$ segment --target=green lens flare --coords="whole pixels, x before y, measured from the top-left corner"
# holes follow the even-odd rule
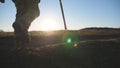
[[[74,44],[74,43],[78,43],[79,39],[77,32],[71,32],[73,31],[69,32],[65,32],[63,36],[62,37],[62,43],[64,43],[64,46],[68,48],[72,48]],[[75,44],[75,46],[76,46],[76,45]]]
[[[69,37],[67,40],[67,43],[71,43],[72,41],[71,37],[70,39]]]

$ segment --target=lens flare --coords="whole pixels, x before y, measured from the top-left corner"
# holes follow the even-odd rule
[[[67,40],[67,43],[71,43],[72,41],[71,37],[70,39],[69,37]]]
[[[78,44],[74,44],[79,42],[79,38],[76,32],[65,32],[62,39],[62,44],[63,42],[65,47],[70,49],[78,46],[76,45]]]
[[[74,45],[74,47],[77,47],[78,46],[76,42]]]

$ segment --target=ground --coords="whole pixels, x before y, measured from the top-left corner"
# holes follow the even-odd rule
[[[32,45],[27,47],[28,48],[17,48],[15,49],[13,45],[13,33],[9,32],[1,32],[0,35],[0,68],[120,68],[120,30],[118,29],[100,29],[94,28],[96,29],[86,29],[75,31],[62,31],[44,32],[40,32],[36,31],[30,32],[32,41]]]

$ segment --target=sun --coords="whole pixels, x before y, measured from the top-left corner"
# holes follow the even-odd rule
[[[61,29],[61,25],[59,19],[59,18],[52,16],[45,16],[37,18],[34,22],[33,20],[33,24],[31,26],[30,30],[36,30],[45,31],[49,31],[60,30]]]
[[[58,29],[56,20],[55,20],[52,18],[46,18],[48,19],[44,19],[44,20],[41,24],[41,25],[40,29],[44,31],[50,31],[57,30]]]
[[[48,31],[54,30],[57,29],[56,24],[56,23],[53,19],[49,18],[50,19],[46,19],[41,25],[41,30]]]

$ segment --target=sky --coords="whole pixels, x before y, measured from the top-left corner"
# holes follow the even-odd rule
[[[70,30],[77,30],[88,27],[107,27],[120,28],[120,0],[62,0],[65,15],[67,27]],[[52,30],[64,30],[64,26],[59,3],[59,0],[41,0],[41,3],[39,5],[40,12],[40,16],[32,22],[32,23],[29,29],[30,31],[34,30],[38,31],[39,30],[51,29]],[[0,30],[9,31],[13,31],[12,25],[15,20],[16,10],[14,3],[13,4],[12,0],[5,0],[7,1],[3,4],[4,3],[0,3]]]

